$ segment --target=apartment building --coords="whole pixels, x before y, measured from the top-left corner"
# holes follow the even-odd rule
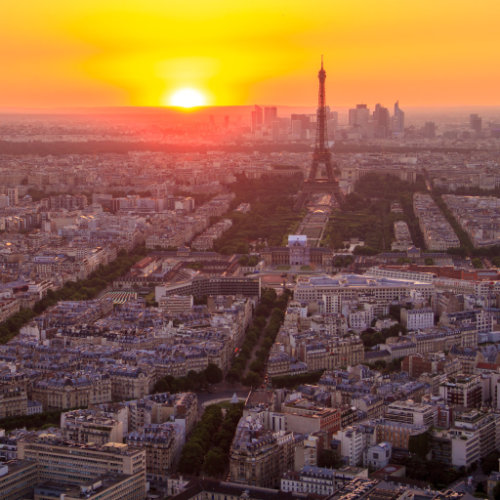
[[[184,441],[184,433],[177,425],[170,423],[152,424],[144,427],[142,431],[135,431],[127,435],[125,439],[128,444],[138,449],[146,450],[146,461],[147,479],[155,481],[164,481],[172,471],[173,464],[178,456]]]
[[[453,466],[458,467],[469,467],[480,460],[481,456],[480,451],[480,440],[478,432],[464,429],[452,429],[449,433],[451,440],[451,461]]]
[[[239,421],[230,451],[230,481],[238,483],[242,483],[252,486],[260,486],[272,488],[278,486],[283,473],[294,468],[294,449],[295,439],[293,433],[282,431],[275,433],[263,429],[258,420],[252,418],[248,419],[244,417]]]
[[[416,330],[429,328],[434,325],[434,314],[432,310],[427,308],[417,309],[411,309],[401,308],[401,321],[404,326],[409,330]]]
[[[10,316],[18,312],[21,306],[21,302],[15,298],[5,298],[0,300],[0,322],[7,320]]]
[[[2,500],[18,500],[21,498],[28,498],[32,496],[33,490],[38,480],[38,465],[30,461],[20,460],[12,460],[0,465],[0,492]]]
[[[131,367],[118,367],[118,368],[110,370],[108,372],[111,383],[111,396],[113,401],[122,401],[132,399],[138,399],[148,394],[150,390],[151,378],[146,372],[139,368]]]
[[[58,409],[62,410],[80,407],[86,407],[92,404],[98,404],[112,401],[111,384],[111,380],[108,374],[86,374],[79,376],[60,376],[48,379],[38,380],[33,383],[32,390],[32,399],[41,402],[44,411]]]
[[[484,413],[476,410],[473,410],[459,414],[455,418],[453,428],[476,432],[479,436],[479,453],[482,458],[495,451],[498,447],[499,442],[498,433],[500,429],[500,416],[494,413]]]
[[[397,422],[385,419],[376,420],[376,442],[388,441],[394,448],[400,448],[408,450],[410,437],[424,433],[429,427],[409,423]]]
[[[340,443],[341,450],[340,451],[341,455],[347,462],[351,466],[357,466],[361,464],[366,445],[366,439],[365,434],[362,429],[357,426],[349,426],[336,433],[336,438]]]
[[[292,431],[297,433],[306,434],[322,431],[330,435],[340,429],[341,423],[341,415],[339,409],[319,407],[306,400],[301,399],[282,404],[282,411],[286,416],[286,430]]]
[[[311,494],[325,496],[333,494],[337,489],[335,478],[336,474],[336,470],[306,465],[299,472],[289,471],[281,478],[280,490],[284,492],[307,494]]]
[[[460,247],[460,242],[457,236],[437,205],[429,194],[418,193],[414,193],[413,200],[413,206],[415,214],[419,221],[419,225],[423,235],[426,246],[429,250],[436,251],[444,251],[451,247]]]
[[[18,441],[18,459],[36,462],[38,470],[38,479],[41,483],[48,481],[58,484],[80,485],[92,483],[104,476],[112,474],[125,476],[126,486],[126,492],[122,490],[121,496],[109,496],[104,498],[144,499],[146,495],[146,460],[145,451],[131,448],[127,444],[115,443],[109,443],[103,446],[87,445],[61,441],[54,436],[49,434],[38,437],[34,436],[27,437]]]
[[[439,387],[439,393],[444,399],[445,403],[451,406],[456,406],[469,409],[472,408],[478,408],[482,402],[482,386],[480,378],[478,375],[458,375],[456,376],[450,376],[446,382],[442,383]]]
[[[190,433],[196,422],[198,417],[198,400],[196,394],[188,392],[175,394],[165,393],[159,393],[146,396],[142,399],[131,401],[124,403],[128,411],[128,427],[130,431],[141,431],[143,428],[152,424],[161,424],[168,421],[174,421],[180,425],[186,434]]]
[[[248,297],[260,297],[261,289],[261,285],[260,278],[250,277],[196,277],[191,280],[185,282],[155,287],[155,299],[158,303],[162,297],[170,295],[192,295],[195,297],[199,297],[211,295],[242,295]]]
[[[8,416],[27,415],[28,413],[28,399],[26,391],[24,388],[17,386],[0,386],[0,418],[10,417]]]
[[[60,426],[63,438],[69,441],[73,441],[77,443],[93,443],[97,445],[103,445],[109,442],[113,442],[122,443],[124,434],[123,423],[110,415],[100,411],[92,410],[78,410],[62,413],[61,418]]]
[[[296,287],[294,299],[302,303],[310,303],[322,301],[324,296],[337,295],[342,299],[354,299],[367,298],[386,301],[403,301],[411,299],[412,293],[418,292],[425,299],[430,298],[434,291],[434,286],[429,283],[386,278],[371,277],[364,275],[341,275],[332,276],[321,276],[299,277]]]
[[[159,307],[161,307],[167,314],[172,315],[184,314],[192,309],[193,305],[193,296],[189,295],[168,295],[161,298],[159,302]]]
[[[428,427],[434,425],[435,416],[436,412],[436,408],[428,404],[416,403],[410,399],[406,401],[396,402],[389,404],[386,408],[384,418],[389,421],[402,423],[406,423],[419,426],[426,426]]]
[[[308,371],[331,370],[342,367],[353,366],[363,362],[364,358],[364,347],[359,337],[354,336],[341,338],[341,337],[326,338],[320,339],[320,335],[314,335],[317,339],[306,337],[304,339],[296,340],[296,347],[299,360],[304,362],[307,366]]]
[[[381,442],[381,443],[371,446],[366,450],[364,458],[364,465],[374,470],[378,470],[386,467],[389,463],[391,458],[392,452],[392,445],[388,442]]]
[[[97,477],[90,481],[82,481],[75,484],[47,482],[41,482],[35,485],[34,490],[34,496],[35,500],[57,499],[72,500],[139,500],[145,498],[144,487],[137,477],[120,474],[106,474]]]

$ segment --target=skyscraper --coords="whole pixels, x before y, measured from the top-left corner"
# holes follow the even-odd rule
[[[482,119],[479,115],[475,114],[471,114],[470,117],[470,128],[475,131],[473,132],[480,133],[482,129]]]
[[[349,109],[349,124],[360,136],[364,138],[371,137],[373,134],[373,128],[372,124],[370,120],[370,110],[366,104],[357,104],[355,109]]]
[[[392,130],[394,134],[399,136],[404,133],[405,115],[404,111],[401,110],[399,106],[399,101],[396,101],[394,105],[394,113],[392,121]]]
[[[256,105],[253,110],[251,114],[252,124],[252,132],[254,133],[258,131],[262,127],[263,121],[263,113],[262,108]]]
[[[370,116],[370,112],[366,104],[357,104],[355,109],[349,109],[349,125],[355,127],[365,127],[368,123]]]
[[[277,107],[273,106],[269,107],[265,107],[264,110],[264,125],[267,127],[271,127],[273,124],[277,119]]]
[[[376,104],[375,110],[373,114],[374,125],[375,133],[375,137],[380,138],[384,138],[388,137],[390,130],[390,117],[389,110],[380,104]]]

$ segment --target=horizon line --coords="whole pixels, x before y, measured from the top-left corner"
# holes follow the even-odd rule
[[[213,109],[236,108],[252,108],[256,106],[262,107],[293,108],[299,108],[315,110],[317,107],[313,105],[294,105],[290,104],[284,105],[255,103],[257,104],[212,105],[198,106],[190,108],[185,108],[172,106],[156,105],[107,105],[85,106],[68,106],[46,107],[37,106],[33,107],[20,107],[14,106],[4,107],[0,107],[0,114],[45,114],[49,113],[58,114],[65,114],[76,111],[83,112],[97,112],[103,110],[132,111],[147,110],[176,112],[186,114],[195,113],[201,111]],[[422,110],[453,110],[479,108],[486,109],[500,109],[500,104],[476,104],[430,105],[403,105],[401,109]],[[352,109],[360,102],[355,104],[334,106],[328,105],[331,110],[347,110]]]

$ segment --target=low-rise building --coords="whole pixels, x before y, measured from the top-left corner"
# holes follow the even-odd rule
[[[0,493],[3,500],[17,500],[21,498],[30,498],[38,479],[38,469],[37,464],[30,461],[20,460],[14,460],[0,465]]]
[[[18,458],[36,463],[38,474],[38,481],[43,482],[48,481],[60,484],[79,485],[94,481],[104,475],[113,474],[125,475],[127,479],[126,484],[127,494],[121,497],[103,497],[107,498],[114,498],[143,499],[146,495],[146,460],[145,451],[131,448],[127,444],[111,443],[101,446],[79,444],[62,441],[53,435],[47,434],[38,436],[28,436],[18,441]]]
[[[389,464],[391,458],[392,452],[392,445],[388,442],[382,442],[378,444],[368,447],[365,454],[364,459],[364,465],[369,468],[373,470],[377,470],[381,469],[385,467]]]
[[[332,469],[309,466],[304,466],[300,472],[288,471],[281,479],[280,490],[284,492],[308,494],[313,494],[321,496],[325,496],[333,494],[336,490],[335,479],[335,471]]]

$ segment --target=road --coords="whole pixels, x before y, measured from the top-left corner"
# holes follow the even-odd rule
[[[321,243],[332,209],[336,204],[334,197],[330,194],[316,194],[308,205],[306,214],[299,225],[296,234],[306,235],[308,238],[308,244],[312,247],[319,247]]]
[[[204,409],[207,405],[226,400],[230,400],[236,392],[237,397],[244,400],[246,399],[250,391],[250,389],[239,384],[229,384],[224,382],[215,386],[215,392],[211,392],[197,393],[199,406],[200,415],[203,413]]]

